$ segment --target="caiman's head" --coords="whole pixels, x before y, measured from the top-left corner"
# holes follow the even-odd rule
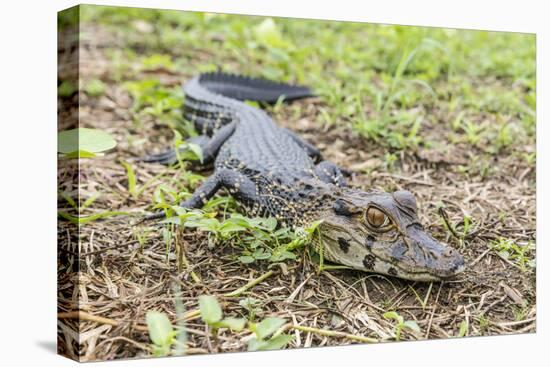
[[[326,259],[357,269],[379,273],[416,281],[436,281],[451,277],[462,271],[465,266],[464,258],[454,249],[437,241],[424,230],[418,219],[416,200],[409,191],[397,191],[392,194],[383,192],[366,192],[344,188],[333,203],[332,208],[328,210],[320,227],[321,238],[323,243],[323,254]]]

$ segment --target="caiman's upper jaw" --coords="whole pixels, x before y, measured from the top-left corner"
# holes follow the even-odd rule
[[[449,278],[459,273],[464,270],[465,264],[464,258],[458,252],[458,251],[447,245],[440,243],[418,226],[413,226],[407,230],[407,237],[406,241],[414,248],[415,253],[412,259],[417,269],[424,268],[430,273],[440,278]]]

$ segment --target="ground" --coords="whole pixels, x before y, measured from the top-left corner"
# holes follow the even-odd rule
[[[155,354],[145,316],[151,309],[165,313],[173,324],[185,329],[185,354],[245,351],[253,334],[249,327],[237,332],[223,327],[213,333],[197,312],[199,295],[215,295],[225,315],[245,318],[254,323],[268,317],[284,318],[285,324],[279,332],[294,336],[286,348],[397,340],[411,340],[536,332],[535,198],[535,40],[534,35],[443,29],[329,22],[86,6],[80,8],[80,47],[69,36],[60,37],[59,130],[73,127],[79,116],[80,126],[104,130],[116,138],[117,147],[100,157],[81,159],[79,171],[75,160],[59,159],[59,210],[74,217],[103,213],[104,217],[77,226],[61,218],[59,222],[59,349],[62,354],[82,361],[150,356]],[[307,246],[294,251],[296,259],[243,263],[239,236],[227,241],[213,240],[212,233],[191,229],[132,223],[162,198],[174,201],[167,193],[186,195],[210,172],[135,162],[131,159],[171,148],[176,128],[184,137],[191,133],[181,117],[182,83],[197,73],[216,69],[309,85],[319,94],[317,98],[266,108],[276,121],[320,148],[325,158],[353,172],[351,184],[357,188],[406,189],[416,194],[421,220],[436,238],[458,249],[466,257],[467,270],[453,280],[436,283],[418,283],[346,269],[320,270],[315,255]],[[79,53],[80,92],[70,81],[70,69],[66,62]],[[221,221],[236,209],[232,205],[214,207],[209,211]],[[268,276],[235,297],[229,293],[264,275]],[[253,309],[242,306],[247,299],[255,303]],[[390,316],[392,311],[403,318],[402,323]],[[68,33],[62,18],[61,35]],[[79,204],[80,210],[70,205],[71,199]]]

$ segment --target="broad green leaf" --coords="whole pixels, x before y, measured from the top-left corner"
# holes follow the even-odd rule
[[[255,261],[254,257],[246,255],[245,256],[241,256],[238,258],[240,262],[244,263],[245,264],[253,263]]]
[[[259,339],[255,337],[251,339],[250,339],[248,343],[248,351],[255,351],[262,350],[262,349],[267,343],[267,341],[259,340]]]
[[[260,306],[260,301],[254,298],[248,297],[243,299],[242,298],[239,302],[239,305],[247,310],[258,309],[259,304]]]
[[[290,335],[285,335],[283,334],[266,341],[257,339],[258,338],[252,338],[248,343],[248,351],[271,350],[275,350],[283,348],[287,344],[294,338]]]
[[[201,315],[201,319],[208,324],[214,324],[218,322],[222,319],[222,310],[217,300],[214,296],[207,295],[203,295],[199,297],[199,307]]]
[[[420,328],[416,322],[412,320],[408,320],[404,322],[403,325],[404,328],[407,328],[416,332],[420,332],[421,331]]]
[[[77,151],[71,152],[63,155],[64,158],[93,158],[99,155],[97,154],[83,150],[79,150]]]
[[[231,330],[239,332],[239,331],[243,330],[244,326],[245,326],[246,320],[241,318],[228,317],[214,324],[213,326],[217,328],[230,328]]]
[[[282,348],[288,344],[289,342],[293,340],[293,336],[291,335],[287,335],[283,334],[272,338],[263,346],[261,350],[277,350]]]
[[[296,259],[296,255],[293,253],[289,251],[285,250],[281,251],[278,251],[273,254],[270,259],[270,261],[274,262],[278,262],[290,259]]]
[[[281,318],[273,317],[268,317],[259,323],[255,325],[255,330],[256,336],[260,339],[264,339],[271,335],[285,324],[286,320]]]
[[[97,153],[106,151],[115,147],[116,146],[116,142],[112,136],[107,133],[100,130],[85,128],[79,128],[75,129],[67,130],[58,133],[58,152],[66,154],[82,151],[90,153]]]
[[[269,218],[264,219],[263,223],[266,229],[266,230],[271,231],[275,230],[275,229],[277,226],[277,222],[276,218],[272,217],[267,217]]]
[[[188,143],[188,146],[191,151],[195,154],[198,160],[202,163],[203,161],[203,153],[202,149],[199,145],[192,143]]]
[[[148,328],[150,338],[153,343],[159,346],[164,346],[170,343],[173,336],[174,332],[172,325],[167,316],[163,313],[155,311],[148,311],[146,315],[146,321]]]
[[[243,226],[239,223],[229,222],[230,221],[226,221],[220,225],[219,231],[224,234],[228,234],[234,232],[246,231],[247,227]]]

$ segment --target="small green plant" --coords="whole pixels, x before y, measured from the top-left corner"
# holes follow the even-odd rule
[[[152,348],[154,356],[166,356],[170,354],[172,347],[175,343],[178,332],[174,329],[166,314],[156,311],[148,311],[146,315],[146,321],[150,338],[152,342]]]
[[[153,70],[160,69],[173,70],[174,66],[170,55],[156,54],[152,54],[142,60],[142,65],[144,70]]]
[[[395,311],[391,311],[383,314],[386,319],[395,320],[394,332],[395,334],[395,341],[399,341],[401,337],[402,330],[407,329],[419,333],[420,329],[418,325],[415,321],[411,320],[404,320],[404,318]]]
[[[85,85],[84,90],[87,95],[93,97],[98,97],[104,94],[106,89],[106,85],[101,80],[97,79],[92,79]]]
[[[223,314],[222,309],[215,296],[207,295],[203,295],[199,297],[199,308],[202,321],[208,325],[213,335],[216,335],[218,329],[223,328],[227,328],[239,332],[245,327],[246,320],[241,318],[227,317],[223,318]]]
[[[495,141],[497,151],[509,147],[513,142],[514,138],[511,131],[511,126],[508,124],[503,124],[498,130],[497,135]]]
[[[283,334],[281,328],[286,322],[283,318],[269,317],[258,323],[249,322],[248,329],[255,334],[248,342],[248,351],[281,349],[294,338],[289,335]],[[227,328],[237,332],[242,331],[246,323],[246,319],[230,317],[223,317],[223,311],[215,296],[208,295],[199,296],[199,308],[202,321],[208,325],[213,335],[217,336],[217,330],[223,328]],[[259,309],[256,300],[246,299],[238,303],[247,307],[244,308],[253,309],[256,313]]]
[[[278,332],[286,322],[284,319],[275,317],[269,317],[258,323],[249,323],[249,327],[254,334],[253,338],[248,341],[248,351],[269,350],[275,350],[280,349],[287,345],[291,341],[293,340],[293,336]]]
[[[523,157],[525,161],[528,165],[534,165],[536,161],[536,152],[531,152],[533,153],[523,153]]]
[[[62,81],[57,90],[58,94],[58,96],[63,98],[67,98],[71,96],[76,93],[77,93],[78,89],[71,81],[67,80],[63,81]]]
[[[459,331],[457,335],[457,337],[463,337],[467,335],[469,327],[469,324],[467,320],[463,320],[460,324]]]
[[[248,313],[248,320],[253,321],[257,313],[261,311],[260,305],[260,301],[256,299],[251,297],[247,297],[247,298],[242,299],[239,301],[239,305],[245,309]]]
[[[398,158],[396,154],[387,152],[384,156],[384,165],[386,169],[390,171],[394,170],[395,166],[395,164],[398,160]]]
[[[151,228],[134,227],[133,226],[132,231],[140,246],[140,249],[144,250],[143,249],[151,231]]]
[[[430,282],[428,289],[424,298],[423,300],[421,297],[412,286],[409,286],[409,287],[412,291],[414,293],[415,297],[422,307],[423,311],[424,310],[426,306],[432,290],[433,282]]]
[[[122,161],[121,162],[122,166],[123,165],[127,172],[128,186],[128,190],[134,199],[139,195],[137,189],[136,190],[137,185],[136,183],[137,181],[135,173],[133,167],[129,163]]]
[[[462,122],[462,128],[466,136],[467,141],[472,145],[476,145],[480,142],[481,138],[481,132],[483,131],[483,127],[481,124],[475,123],[469,120],[466,120]]]
[[[478,323],[478,327],[479,327],[481,333],[482,333],[486,332],[491,324],[490,320],[489,320],[485,314],[480,314],[476,319]]]
[[[308,228],[299,228],[293,231],[287,227],[277,228],[277,221],[274,217],[262,218],[249,218],[237,213],[231,213],[227,219],[220,220],[215,217],[217,213],[209,213],[202,210],[190,210],[176,206],[172,206],[165,204],[157,204],[157,208],[164,208],[176,214],[175,216],[165,219],[163,223],[171,223],[182,227],[195,228],[209,233],[209,246],[214,246],[221,241],[228,242],[241,248],[242,252],[238,259],[242,263],[248,264],[257,261],[267,261],[271,263],[276,263],[296,259],[294,251],[306,245],[311,239],[312,235],[319,223],[317,222]],[[208,209],[209,202],[204,209]]]
[[[457,114],[457,116],[452,120],[451,125],[451,127],[453,131],[457,131],[461,128],[464,116],[465,116],[465,111],[462,111]]]
[[[514,306],[512,309],[512,310],[514,314],[514,320],[517,321],[521,321],[525,320],[526,317],[529,311],[530,310],[526,307],[520,307]]]
[[[147,116],[151,116],[175,128],[176,122],[180,121],[181,108],[184,98],[180,88],[167,88],[161,85],[158,80],[152,79],[143,79],[138,81],[130,81],[123,84],[123,87],[129,92],[133,99],[132,111],[136,113],[135,120],[138,125],[140,120]]]
[[[490,246],[500,257],[513,263],[521,270],[525,271],[536,266],[535,259],[530,257],[536,245],[531,241],[521,244],[517,243],[511,239],[501,238],[491,241]]]
[[[120,163],[125,168],[127,176],[128,186],[128,191],[134,199],[137,199],[151,184],[161,177],[168,173],[167,171],[163,171],[153,177],[138,187],[137,182],[137,176],[133,167],[130,163],[121,160]]]
[[[462,246],[464,243],[464,241],[469,234],[473,231],[474,225],[473,220],[471,216],[467,214],[465,214],[462,221],[456,225],[454,229],[460,238],[459,239]]]

